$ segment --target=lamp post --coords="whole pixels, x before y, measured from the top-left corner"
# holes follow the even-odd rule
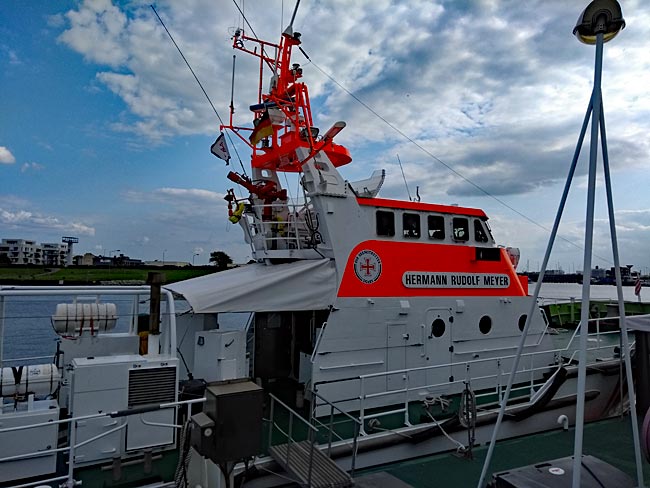
[[[115,250],[113,250],[109,251],[109,274],[111,274],[111,271],[114,257],[111,255],[114,253],[121,252],[120,248]]]
[[[593,0],[580,16],[573,32],[582,43],[596,45],[594,77],[594,86],[557,213],[531,303],[530,308],[513,363],[512,369],[501,405],[479,481],[478,487],[483,488],[495,445],[499,427],[503,419],[512,386],[529,329],[560,222],[589,122],[591,119],[591,131],[583,271],[582,304],[580,326],[580,347],[578,373],[576,416],[572,480],[572,488],[579,488],[581,483],[586,375],[586,351],[588,330],[591,268],[597,159],[599,130],[601,134],[601,147],[617,288],[619,310],[624,310],[619,260],[606,138],[601,88],[603,44],[614,38],[625,25],[620,6],[616,0]],[[639,488],[644,486],[640,451],[639,436],[635,405],[635,399],[626,324],[624,314],[620,318],[622,351],[627,379],[631,418],[638,483]]]
[[[162,264],[164,268],[165,265],[165,255],[167,251],[167,249],[164,249],[162,253]]]
[[[200,255],[200,253],[193,253],[192,258],[192,266],[194,266],[194,261],[195,257]]]

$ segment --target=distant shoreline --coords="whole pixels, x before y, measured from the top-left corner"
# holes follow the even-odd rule
[[[65,268],[55,268],[42,266],[24,265],[11,265],[0,268],[0,285],[22,285],[43,286],[66,285],[132,285],[145,284],[149,272],[157,272],[165,274],[165,283],[171,283],[209,274],[219,271],[215,266],[191,266],[177,267],[173,266],[123,267],[91,266],[73,266]]]

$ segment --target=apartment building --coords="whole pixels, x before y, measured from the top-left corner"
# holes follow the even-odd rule
[[[23,239],[3,239],[0,243],[0,256],[7,256],[12,264],[26,264],[52,266],[65,266],[69,247],[67,243],[37,243],[36,241]]]
[[[42,251],[42,264],[46,266],[65,266],[68,252],[68,243],[41,243]]]
[[[7,256],[10,260],[12,264],[34,264],[39,265],[43,263],[42,249],[40,244],[36,243],[36,241],[20,239],[2,239],[0,246],[0,256]]]

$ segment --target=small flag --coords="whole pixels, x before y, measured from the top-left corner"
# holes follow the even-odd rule
[[[257,145],[259,141],[273,134],[273,128],[272,123],[270,119],[268,111],[266,111],[263,116],[259,118],[254,122],[255,126],[249,138],[252,145]]]
[[[641,282],[640,277],[637,277],[635,284],[635,287],[634,292],[636,296],[640,296],[642,286]]]
[[[216,140],[211,147],[211,153],[217,157],[225,161],[227,165],[229,164],[230,156],[226,141],[223,133],[220,133]]]

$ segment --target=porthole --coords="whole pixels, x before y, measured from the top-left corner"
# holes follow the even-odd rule
[[[492,325],[492,321],[490,317],[486,315],[482,317],[481,318],[479,322],[479,329],[483,334],[487,334],[491,331]]]
[[[519,316],[518,325],[519,329],[522,333],[524,330],[527,318],[527,316],[526,314]]]
[[[437,318],[438,319],[434,320],[431,326],[431,333],[434,337],[438,338],[444,335],[446,329],[446,325],[443,319]]]

